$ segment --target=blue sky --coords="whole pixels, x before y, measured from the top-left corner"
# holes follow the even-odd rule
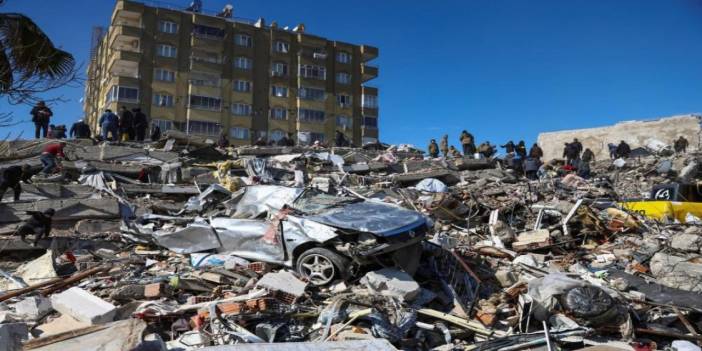
[[[368,84],[380,88],[380,118],[381,140],[392,143],[407,142],[424,147],[429,139],[449,133],[451,142],[456,143],[461,129],[469,129],[479,141],[503,142],[508,139],[533,141],[539,132],[604,125],[622,120],[639,119],[702,111],[702,0],[628,0],[606,1],[578,0],[442,0],[432,1],[368,0],[337,2],[325,0],[239,0],[234,2],[235,16],[249,18],[264,17],[267,21],[276,20],[282,25],[305,23],[308,31],[332,39],[380,47],[380,57],[373,63],[380,66],[380,77]],[[7,0],[0,11],[26,13],[45,30],[57,45],[72,53],[81,62],[87,62],[91,26],[108,24],[114,2],[110,0]],[[52,92],[47,97],[61,95],[69,101],[52,106],[58,123],[69,124],[82,115],[82,88],[64,88]],[[0,102],[0,111],[13,111],[16,119],[28,121],[0,132],[3,136],[10,130],[30,136],[32,128],[26,106],[9,106],[5,100]],[[230,0],[204,0],[204,8],[218,10]],[[172,4],[188,5],[189,0],[167,0]]]

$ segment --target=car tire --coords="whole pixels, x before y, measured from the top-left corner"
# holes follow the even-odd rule
[[[296,268],[297,272],[310,281],[310,283],[316,286],[322,286],[328,284],[337,278],[346,279],[350,260],[331,250],[317,247],[303,252],[297,259]]]

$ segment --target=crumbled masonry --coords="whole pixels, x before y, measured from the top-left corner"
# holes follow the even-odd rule
[[[627,159],[599,159],[589,163],[590,176],[582,179],[560,159],[546,160],[536,176],[520,173],[512,155],[492,158],[430,158],[410,145],[392,146],[376,144],[366,148],[265,147],[217,148],[213,140],[167,131],[160,141],[149,143],[96,143],[88,139],[69,140],[58,174],[33,176],[31,184],[23,184],[19,202],[7,192],[0,205],[0,350],[259,350],[514,350],[531,349],[700,350],[702,334],[702,175],[699,168],[702,152],[677,152],[660,142],[631,146],[636,151]],[[0,143],[0,168],[29,164],[36,173],[41,167],[39,157],[48,140]],[[34,244],[31,233],[24,242],[14,231],[36,211],[54,210],[50,234]]]

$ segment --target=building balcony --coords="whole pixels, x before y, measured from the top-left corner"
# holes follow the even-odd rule
[[[195,57],[191,57],[190,60],[190,67],[189,65],[191,71],[200,71],[218,73],[222,73],[223,67],[221,59],[215,60],[203,59]]]
[[[126,26],[118,26],[111,30],[109,47],[113,50],[119,50],[135,52],[141,52],[140,45],[142,32],[141,28]]]
[[[378,68],[379,67],[366,64],[363,64],[361,67],[362,82],[366,82],[370,80],[374,79],[378,77]]]
[[[379,51],[377,47],[375,47],[367,45],[361,45],[360,49],[361,53],[362,61],[365,62],[372,60],[378,57],[379,53]]]
[[[199,48],[208,49],[212,51],[216,51],[221,52],[224,48],[224,37],[203,34],[197,33],[191,33],[191,43],[192,48]]]
[[[115,51],[109,59],[107,70],[111,76],[116,76],[136,78],[140,78],[139,69],[139,62],[142,54],[126,51]]]
[[[378,89],[377,87],[367,86],[363,85],[365,86],[362,86],[362,95],[367,95],[378,96]]]
[[[144,11],[144,4],[133,1],[124,0],[120,0],[116,3],[111,19],[111,24],[114,25],[125,22],[130,23],[134,23],[139,24],[136,26],[140,26],[142,19],[142,15]]]

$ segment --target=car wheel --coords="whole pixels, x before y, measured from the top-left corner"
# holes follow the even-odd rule
[[[323,248],[312,248],[302,253],[298,258],[296,267],[298,273],[307,278],[313,285],[320,286],[328,284],[336,277],[346,277],[346,267],[348,267],[349,260],[338,254],[330,250]]]

